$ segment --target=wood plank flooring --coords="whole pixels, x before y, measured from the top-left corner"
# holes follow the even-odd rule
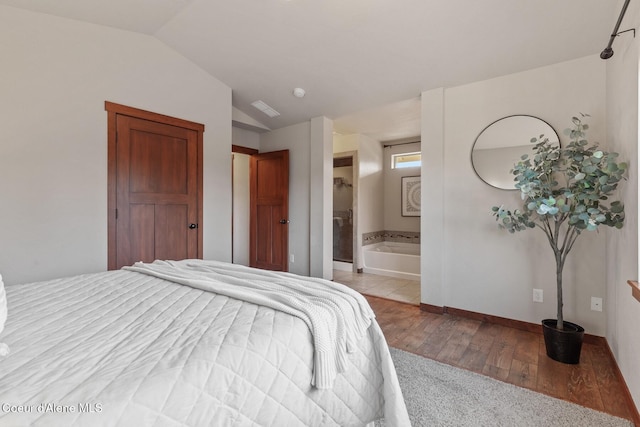
[[[634,421],[639,426],[637,415],[628,402],[624,384],[617,378],[615,362],[606,347],[599,344],[583,344],[580,365],[567,365],[553,361],[546,356],[542,334],[534,333],[446,314],[442,315],[421,311],[418,306],[376,297],[367,296],[390,346],[401,349],[519,386]]]

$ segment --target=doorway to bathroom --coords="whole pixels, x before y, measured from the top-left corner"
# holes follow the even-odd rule
[[[405,158],[408,168],[391,168],[392,155],[397,154],[421,152],[421,101],[418,97],[374,108],[334,119],[334,159],[353,157],[353,181],[346,182],[353,185],[353,263],[334,262],[334,281],[344,284],[361,293],[416,304],[420,304],[421,294],[420,256],[416,254],[420,245],[420,216],[416,216],[414,211],[403,214],[402,195],[419,194],[415,186],[421,174],[421,167],[409,163],[411,155]],[[333,190],[335,209],[333,218],[334,248],[339,251],[340,225],[345,223],[343,210],[339,206],[338,192],[342,183],[338,175],[334,173]],[[405,244],[413,249],[407,253],[397,253],[399,246],[405,249]],[[404,261],[408,261],[418,268],[408,268]],[[388,263],[376,263],[375,259]]]
[[[339,265],[343,269],[351,271],[353,269],[354,251],[354,181],[354,166],[353,155],[336,157],[333,160],[333,253],[334,267]]]

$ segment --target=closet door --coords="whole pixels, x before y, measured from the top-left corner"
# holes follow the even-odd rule
[[[289,177],[289,154],[287,150],[251,155],[250,164],[250,266],[269,270],[288,271],[288,235],[289,213],[288,209]]]
[[[110,199],[115,202],[114,212],[110,212],[110,222],[113,215],[113,227],[109,226],[109,268],[117,269],[139,261],[150,262],[156,259],[168,259],[175,260],[202,257],[202,230],[201,226],[202,186],[202,127],[194,129],[191,122],[184,123],[180,120],[157,115],[135,116],[131,110],[126,113],[116,113],[114,118],[115,140],[112,158],[110,154],[109,181],[113,183],[115,194],[110,191]]]

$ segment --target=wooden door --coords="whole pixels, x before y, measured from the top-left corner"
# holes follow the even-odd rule
[[[289,177],[289,150],[280,151],[258,154],[251,156],[250,169],[250,266],[269,270],[288,271],[288,199]]]
[[[128,109],[114,114],[109,124],[115,131],[114,146],[110,143],[110,160],[109,173],[112,190],[110,196],[110,214],[114,220],[110,226],[109,269],[117,269],[139,261],[150,262],[156,259],[175,259],[202,258],[202,138],[203,126],[180,120],[137,110]]]

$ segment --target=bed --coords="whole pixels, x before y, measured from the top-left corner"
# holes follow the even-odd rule
[[[0,341],[9,347],[9,354],[0,358],[0,426],[366,426],[384,417],[388,426],[409,426],[409,420],[385,339],[365,299],[347,287],[324,280],[266,271],[214,261],[188,260],[176,262],[157,261],[120,270],[6,287],[8,317]]]

